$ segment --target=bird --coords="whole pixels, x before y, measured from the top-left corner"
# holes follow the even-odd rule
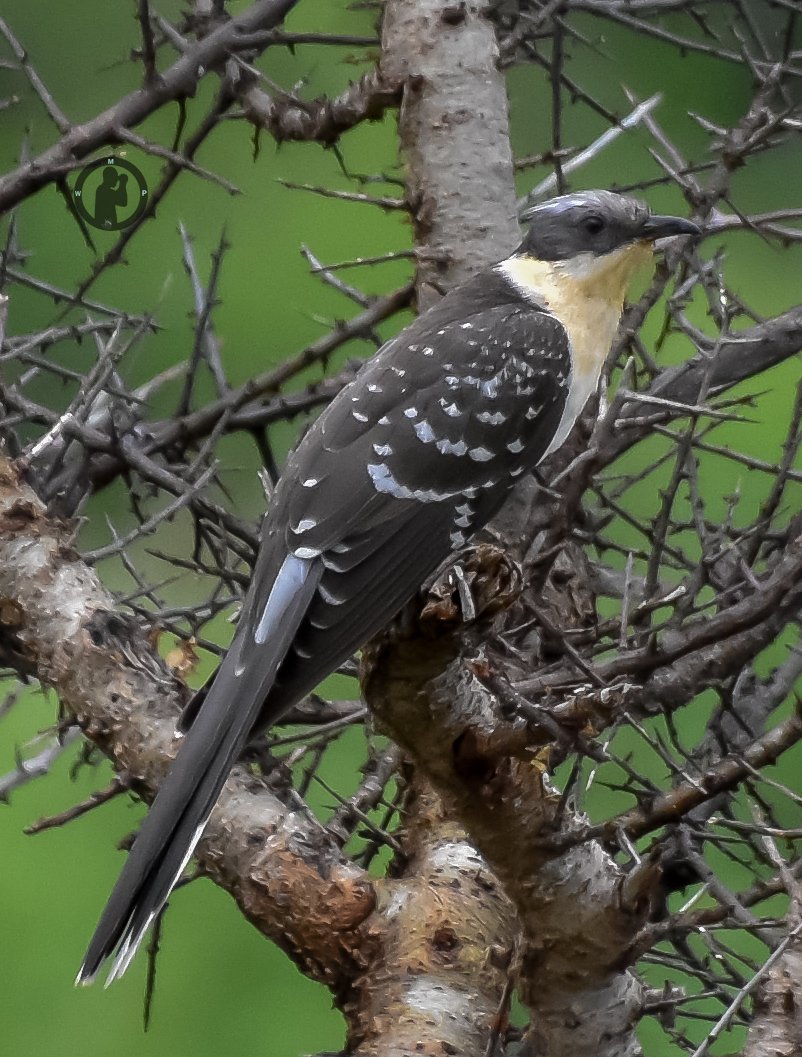
[[[650,258],[657,239],[701,233],[696,223],[678,216],[654,215],[643,201],[601,189],[566,194],[537,205],[524,215],[529,230],[508,258],[474,273],[382,346],[318,417],[288,458],[264,517],[257,559],[232,643],[205,694],[196,696],[179,722],[180,748],[139,831],[90,942],[76,982],[89,983],[109,960],[108,983],[126,971],[150,924],[161,911],[193,853],[231,768],[253,736],[273,724],[387,624],[449,556],[460,549],[498,512],[518,480],[561,446],[595,390],[622,316],[625,294],[636,271]]]

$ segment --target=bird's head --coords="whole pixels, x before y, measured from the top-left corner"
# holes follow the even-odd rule
[[[699,226],[685,218],[653,214],[643,201],[604,190],[592,190],[563,195],[545,202],[527,211],[521,219],[529,222],[528,232],[510,260],[517,263],[522,279],[531,290],[546,290],[554,283],[567,283],[577,287],[576,292],[592,298],[600,295],[613,302],[622,300],[628,284],[637,268],[650,259],[656,241],[667,237],[700,234]]]
[[[641,243],[653,244],[656,240],[671,236],[700,234],[699,226],[684,218],[652,214],[647,204],[637,199],[602,190],[593,190],[564,195],[550,200],[528,210],[521,218],[531,224],[518,252],[545,261],[566,261],[581,257],[602,258],[627,246],[634,247]]]

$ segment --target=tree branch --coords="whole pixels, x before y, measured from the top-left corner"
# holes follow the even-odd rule
[[[200,80],[207,70],[217,68],[233,53],[253,46],[250,36],[256,32],[278,26],[298,0],[258,0],[248,10],[225,22],[189,48],[171,67],[88,122],[70,128],[56,144],[0,179],[0,212],[6,211],[41,188],[81,166],[83,160],[105,145],[119,142],[118,129],[134,128],[167,103],[193,96]]]
[[[48,520],[43,506],[9,460],[0,460],[0,597],[4,600],[3,653],[22,653],[43,684],[53,688],[87,735],[128,777],[131,787],[150,802],[176,751],[174,735],[176,716],[188,693],[167,668],[135,622],[114,612],[115,604],[94,573],[73,553],[69,526]],[[343,858],[338,845],[308,811],[303,811],[278,779],[269,785],[238,766],[229,779],[199,847],[198,858],[203,871],[235,897],[245,917],[292,956],[301,969],[334,989],[350,979],[372,943],[364,925],[375,905],[374,887],[364,872]]]
[[[256,85],[241,91],[240,96],[245,118],[258,127],[267,130],[277,142],[289,140],[302,141],[315,141],[329,145],[335,143],[344,132],[364,121],[380,120],[387,109],[397,106],[401,95],[400,83],[388,81],[378,69],[374,69],[352,84],[342,94],[330,99],[322,98],[310,101],[293,98],[273,98]]]

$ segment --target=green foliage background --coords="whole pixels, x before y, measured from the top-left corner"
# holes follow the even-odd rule
[[[261,1053],[282,1057],[340,1046],[342,1025],[324,990],[306,980],[241,918],[229,896],[203,880],[176,894],[165,926],[153,1025],[145,1036],[140,1025],[145,959],[112,989],[73,990],[72,979],[95,920],[122,863],[114,845],[137,825],[142,806],[120,798],[68,827],[31,838],[20,833],[24,825],[69,806],[109,780],[107,765],[70,777],[71,752],[50,777],[15,792],[11,807],[0,805],[0,957],[5,970],[0,995],[0,1047],[4,1053],[93,1054],[127,1057]],[[226,255],[214,323],[233,384],[293,353],[323,332],[326,320],[354,315],[354,306],[311,277],[298,249],[303,242],[324,262],[385,253],[411,244],[403,214],[287,190],[278,179],[359,190],[342,172],[335,153],[311,144],[276,145],[263,135],[256,158],[250,125],[226,121],[199,153],[198,162],[239,185],[243,194],[231,198],[220,187],[185,175],[127,251],[127,265],[103,274],[88,296],[133,312],[152,311],[163,329],[143,341],[125,363],[130,381],[139,382],[187,356],[192,346],[191,293],[181,262],[180,221],[190,232],[204,278],[222,232],[232,247]],[[622,82],[642,97],[664,92],[657,117],[693,160],[705,160],[709,139],[687,113],[692,108],[722,126],[736,122],[750,99],[750,81],[741,69],[608,29],[588,19],[581,26],[600,48],[568,44],[583,86],[621,114],[628,111]],[[140,41],[132,3],[87,0],[79,5],[47,5],[5,0],[2,12],[70,120],[86,121],[138,85],[139,70],[128,58]],[[27,272],[68,290],[90,273],[95,259],[56,190],[49,187],[17,209],[18,241],[31,252]],[[799,300],[799,257],[740,234],[727,241],[729,282],[768,315]],[[339,91],[367,67],[351,49],[299,47],[294,54],[273,48],[261,62],[271,79],[308,97]],[[34,154],[53,142],[57,133],[21,74],[0,69],[0,98],[16,94],[18,103],[0,114],[0,169],[13,168],[23,150]],[[717,438],[769,459],[777,457],[799,372],[794,360],[764,379],[753,427],[726,427]],[[530,154],[549,148],[549,89],[545,72],[528,66],[509,74],[515,153]],[[788,151],[761,156],[735,177],[739,208],[767,210],[788,204],[788,189],[802,178],[802,156]],[[620,185],[659,174],[641,130],[627,134],[579,174],[575,187]],[[394,115],[346,135],[341,150],[350,173],[400,173]],[[0,774],[14,767],[16,750],[54,721],[55,700],[32,689],[23,705],[0,721]],[[257,518],[262,504],[257,452],[246,440],[231,440],[220,447],[236,512]],[[325,5],[306,0],[288,20],[288,28],[370,34],[372,13],[348,10],[343,0]],[[704,469],[709,495],[723,497],[740,486],[746,510],[758,503],[767,483],[723,460],[710,460]],[[10,334],[26,333],[44,327],[62,311],[39,292],[11,285]],[[122,531],[133,526],[122,486],[114,486],[95,502],[81,540],[88,548],[108,541],[104,514]],[[604,121],[581,105],[565,104],[563,142],[583,146],[605,129]],[[370,292],[391,290],[409,271],[403,261],[347,274]],[[361,750],[355,737],[339,753],[326,777],[348,794]],[[169,106],[139,130],[156,141],[169,144],[178,112]],[[215,80],[209,77],[189,107],[190,129],[211,99]],[[644,513],[657,508],[659,482],[649,478],[638,490]],[[128,154],[155,187],[160,165],[132,148]],[[674,193],[656,189],[648,195],[656,209],[684,208]],[[72,350],[70,363],[88,367],[93,358],[90,344]],[[111,587],[131,587],[118,568],[103,571]],[[285,428],[273,435],[279,452],[292,442],[294,429]],[[690,350],[675,337],[663,355],[679,359]],[[522,192],[548,173],[541,169],[519,176]],[[178,520],[173,530],[172,547],[179,551],[187,525]],[[173,0],[158,5],[165,17],[178,18],[180,5]],[[194,584],[185,579],[175,589],[175,598],[191,598]],[[369,351],[366,343],[354,343],[337,360]],[[105,252],[113,237],[96,231],[98,251]],[[165,569],[143,558],[143,567],[158,579]],[[166,414],[178,390],[159,398]],[[230,631],[222,620],[217,628],[222,642]],[[378,184],[378,193],[395,193],[396,187]],[[164,48],[161,65],[175,60]]]

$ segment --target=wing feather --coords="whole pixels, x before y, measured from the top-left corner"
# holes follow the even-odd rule
[[[319,555],[325,571],[259,720],[270,723],[346,659],[397,612],[453,549],[477,531],[501,506],[518,476],[535,465],[554,436],[564,408],[570,370],[570,351],[566,333],[554,316],[518,300],[451,319],[430,312],[382,349],[324,413],[291,456],[264,523],[262,551],[250,595],[265,599],[284,554]],[[249,629],[242,637],[242,665],[260,648],[253,640],[259,608],[248,604],[242,617]]]

